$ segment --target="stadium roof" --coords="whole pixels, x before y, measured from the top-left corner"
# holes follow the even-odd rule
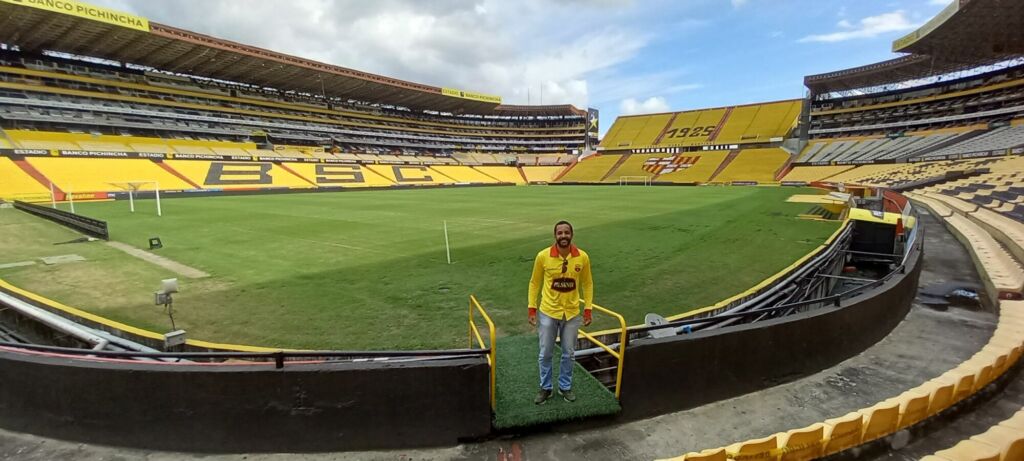
[[[166,71],[285,90],[291,90],[404,107],[411,109],[487,115],[581,115],[586,113],[570,105],[544,106],[502,106],[500,97],[416,83],[359,71],[271,51],[149,21],[142,18],[69,0],[0,0],[0,42],[18,46],[20,50],[32,52],[54,51],[140,65]]]
[[[1018,0],[955,0],[934,18],[920,28],[893,42],[893,51],[911,54],[869,65],[804,77],[805,85],[817,94],[875,87],[972,69],[1013,59],[1024,55],[1024,9]]]

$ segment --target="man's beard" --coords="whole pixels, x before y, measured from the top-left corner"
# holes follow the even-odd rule
[[[571,242],[571,239],[567,238],[562,238],[557,240],[558,246],[562,248],[566,248],[570,246]]]

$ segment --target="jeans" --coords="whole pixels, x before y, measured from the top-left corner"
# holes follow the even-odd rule
[[[540,388],[546,390],[552,390],[552,358],[556,336],[560,337],[561,354],[560,369],[558,381],[559,388],[563,390],[572,390],[573,357],[576,345],[578,330],[582,322],[582,315],[578,315],[569,320],[555,319],[538,311],[540,352],[539,356]]]

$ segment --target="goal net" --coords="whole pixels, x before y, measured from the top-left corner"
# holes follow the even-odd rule
[[[141,189],[146,186],[151,186],[155,195],[155,199],[157,216],[162,216],[161,200],[160,198],[159,185],[157,181],[127,181],[123,182],[109,182],[110,185],[128,193],[130,212],[135,213],[135,199]]]
[[[632,184],[649,186],[651,183],[650,176],[620,176],[618,180],[618,185],[628,185]]]

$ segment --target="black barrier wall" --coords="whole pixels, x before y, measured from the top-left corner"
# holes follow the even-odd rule
[[[395,448],[454,444],[461,438],[484,436],[490,432],[489,369],[484,357],[399,363],[290,364],[281,369],[249,365],[153,365],[100,362],[0,351],[0,424],[9,429],[65,439],[160,450],[212,452],[293,452]]]
[[[825,307],[804,313],[730,328],[657,339],[641,339],[630,342],[627,351],[628,362],[624,369],[622,396],[623,419],[638,419],[690,408],[756,391],[820,371],[858,354],[888,335],[909,311],[916,292],[921,265],[921,250],[914,250],[907,261],[905,273],[896,275],[880,286],[861,295],[844,300],[838,307]]]
[[[15,201],[14,206],[18,209],[49,220],[97,238],[109,240],[108,226],[106,222],[61,210],[37,205],[20,201]]]

